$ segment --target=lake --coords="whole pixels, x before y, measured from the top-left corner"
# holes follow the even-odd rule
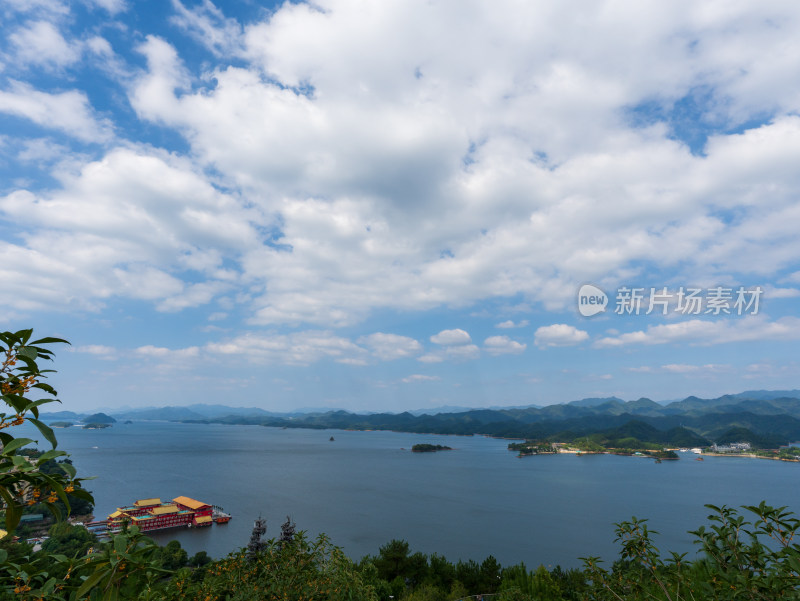
[[[618,555],[613,524],[634,516],[650,519],[650,527],[662,533],[655,539],[660,549],[695,552],[689,531],[704,523],[708,512],[703,503],[738,505],[766,502],[796,510],[800,464],[735,457],[706,457],[703,462],[694,461],[695,455],[683,454],[682,459],[655,464],[651,459],[605,455],[584,456],[566,455],[517,458],[504,441],[482,437],[437,436],[390,432],[359,432],[151,422],[135,422],[101,430],[58,429],[59,448],[70,452],[80,475],[98,477],[85,485],[95,494],[97,516],[101,519],[117,507],[141,498],[160,497],[165,500],[184,495],[223,507],[234,516],[229,524],[198,530],[174,530],[152,536],[162,544],[176,538],[191,555],[202,549],[217,558],[247,544],[255,517],[267,518],[268,537],[276,537],[288,514],[300,529],[314,535],[324,532],[353,559],[378,552],[379,547],[394,538],[408,540],[413,551],[442,554],[452,561],[493,556],[504,565],[516,564],[579,567],[581,556],[596,555],[610,563]],[[445,444],[455,450],[433,453],[412,453],[409,449],[416,443]]]

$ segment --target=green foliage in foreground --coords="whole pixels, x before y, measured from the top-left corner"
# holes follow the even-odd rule
[[[94,544],[87,556],[83,551],[88,541],[75,528],[57,524],[51,532],[59,539],[49,550],[33,553],[28,545],[4,543],[0,553],[0,599],[106,600],[123,599],[178,601],[253,601],[274,600],[386,601],[453,601],[477,595],[496,601],[779,601],[800,600],[800,546],[795,541],[800,521],[784,509],[763,504],[745,507],[742,513],[733,508],[710,506],[709,523],[692,532],[701,548],[700,559],[687,560],[685,554],[660,554],[645,520],[634,519],[616,525],[617,540],[621,546],[620,558],[606,569],[596,557],[584,558],[584,569],[527,569],[524,564],[503,568],[492,556],[480,563],[471,560],[452,563],[440,555],[411,552],[407,542],[394,540],[384,545],[376,556],[368,556],[355,564],[323,535],[312,542],[300,531],[289,541],[270,540],[252,559],[242,550],[215,562],[200,554],[188,561],[177,541],[161,548],[132,528],[104,544]]]
[[[251,559],[242,551],[193,571],[185,569],[178,571],[161,593],[163,601],[193,601],[199,599],[209,601],[284,600],[289,601],[315,599],[337,601],[353,600],[378,601],[375,588],[370,581],[374,581],[374,570],[361,570],[323,535],[312,543],[302,533],[298,533],[290,543],[269,542],[264,550]]]

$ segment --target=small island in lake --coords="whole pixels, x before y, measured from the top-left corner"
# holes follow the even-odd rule
[[[422,444],[416,444],[412,446],[412,452],[434,452],[439,451],[452,450],[452,448],[447,446],[442,445]]]
[[[111,424],[103,423],[88,423],[83,426],[83,429],[102,429],[111,427]]]

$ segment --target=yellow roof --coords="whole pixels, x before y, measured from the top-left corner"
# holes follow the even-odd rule
[[[164,506],[156,507],[150,511],[154,515],[161,515],[171,513],[175,513],[179,511],[179,508],[175,505],[166,505]]]
[[[204,523],[209,522],[213,519],[212,518],[211,516],[201,516],[196,518],[196,523]]]
[[[161,505],[161,498],[151,498],[147,499],[137,500],[134,504],[134,506],[141,507],[146,506],[157,505]]]
[[[122,514],[123,513],[118,510],[107,516],[110,518],[116,518],[121,516]]]
[[[184,496],[180,496],[173,499],[174,503],[179,503],[192,509],[198,509],[201,507],[206,506],[209,504]]]

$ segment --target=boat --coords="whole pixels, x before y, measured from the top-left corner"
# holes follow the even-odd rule
[[[231,518],[230,514],[225,513],[219,508],[218,514],[219,520],[214,520],[214,506],[185,496],[179,496],[168,502],[162,502],[160,498],[152,498],[136,500],[131,506],[120,507],[114,512],[108,516],[107,524],[109,533],[121,532],[124,523],[135,525],[144,532],[181,527],[204,527],[211,526],[213,522],[222,523],[227,523]]]
[[[217,524],[225,524],[229,522],[231,518],[230,514],[225,512],[222,507],[214,505],[212,509],[212,520]]]
[[[699,457],[694,460],[696,461],[703,461],[705,460],[701,457]]]

